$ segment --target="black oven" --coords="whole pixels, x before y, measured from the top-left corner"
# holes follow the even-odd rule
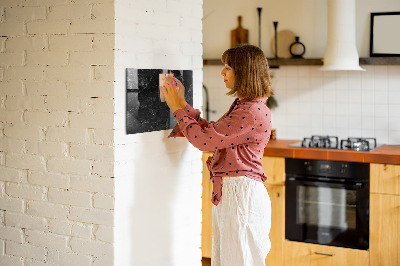
[[[363,163],[299,159],[287,158],[285,162],[286,176],[285,219],[285,236],[288,240],[343,247],[367,250],[369,245],[369,163]]]

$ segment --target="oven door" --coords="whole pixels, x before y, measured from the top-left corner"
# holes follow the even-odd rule
[[[310,181],[310,178],[286,177],[286,200],[285,213],[286,217],[285,230],[286,239],[296,241],[352,248],[367,250],[369,246],[369,187],[368,183],[354,183],[323,181],[317,179]]]

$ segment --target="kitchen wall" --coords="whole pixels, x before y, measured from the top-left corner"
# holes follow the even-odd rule
[[[0,5],[0,201],[0,265],[113,265],[114,180],[113,175],[114,152],[113,145],[114,103],[113,99],[114,55],[113,49],[114,37],[114,10],[113,1],[103,0],[86,0],[78,1],[56,0],[29,1],[21,0],[1,0]]]
[[[279,106],[272,111],[272,122],[277,131],[278,138],[300,139],[313,134],[336,135],[340,138],[355,137],[376,137],[379,143],[400,144],[400,66],[380,65],[365,65],[366,72],[341,71],[335,72],[321,72],[318,66],[282,66],[278,69],[272,69],[274,91]],[[204,39],[204,58],[220,58],[221,53],[230,46],[230,30],[236,28],[236,16],[243,15],[243,27],[250,30],[250,43],[258,46],[258,20],[257,7],[263,7],[262,23],[262,48],[267,57],[273,55],[271,47],[273,36],[272,20],[279,21],[278,30],[290,30],[300,36],[307,49],[305,58],[322,58],[326,47],[327,11],[327,1],[253,1],[244,3],[236,1],[230,3],[231,11],[225,8],[227,3],[205,0],[203,25]],[[357,48],[361,57],[369,57],[369,12],[400,11],[400,1],[384,0],[386,1],[356,1]],[[216,111],[209,116],[212,121],[218,119],[230,105],[233,98],[225,96],[226,90],[220,74],[221,66],[204,66],[204,83],[210,92],[210,109]]]
[[[115,114],[114,119],[115,163],[114,168],[116,180],[115,195],[115,265],[201,265],[201,213],[202,171],[201,152],[191,146],[185,138],[167,139],[171,130],[159,131],[130,135],[126,135],[125,120],[125,68],[189,69],[193,71],[194,107],[199,108],[202,103],[202,22],[202,0],[158,0],[154,1],[140,0],[115,0],[115,7]]]

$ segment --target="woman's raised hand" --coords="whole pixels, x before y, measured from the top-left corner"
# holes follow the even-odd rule
[[[167,80],[161,88],[165,98],[165,100],[173,114],[176,110],[184,108],[187,105],[183,106],[182,107],[183,101],[182,103],[182,93],[183,95],[183,100],[184,102],[184,88],[181,82],[175,78],[168,76]]]

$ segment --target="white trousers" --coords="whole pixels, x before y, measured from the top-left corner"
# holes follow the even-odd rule
[[[263,183],[244,176],[238,177],[222,177],[222,195],[221,200],[217,206],[213,205],[212,216],[213,231],[212,242],[212,257],[211,262],[212,266],[261,266],[265,265],[265,259],[271,247],[269,235],[271,224],[271,202],[267,191]]]

